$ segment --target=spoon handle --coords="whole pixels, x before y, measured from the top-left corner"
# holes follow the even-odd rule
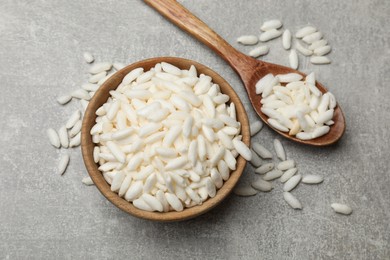
[[[146,3],[179,27],[209,47],[232,66],[240,75],[242,77],[243,68],[258,66],[258,62],[246,55],[238,51],[234,48],[203,22],[175,0],[143,0]]]

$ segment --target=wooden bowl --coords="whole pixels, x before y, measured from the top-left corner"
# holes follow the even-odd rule
[[[169,212],[149,212],[138,209],[110,189],[110,185],[106,182],[102,174],[98,169],[98,165],[93,161],[93,150],[95,145],[92,141],[92,137],[90,131],[95,122],[96,116],[95,111],[105,103],[110,96],[109,91],[116,89],[126,75],[132,70],[136,68],[143,67],[146,72],[158,63],[165,61],[172,64],[182,69],[189,69],[191,65],[195,66],[199,74],[203,73],[212,77],[214,83],[218,84],[222,92],[230,96],[230,100],[236,104],[237,119],[241,124],[241,128],[242,140],[246,145],[250,145],[250,137],[248,120],[246,112],[238,96],[231,86],[219,75],[208,67],[194,61],[175,57],[158,57],[137,62],[126,67],[116,73],[105,82],[98,90],[90,101],[85,113],[82,126],[81,143],[82,154],[85,165],[90,176],[98,189],[109,201],[122,210],[134,216],[145,219],[167,222],[170,221],[179,221],[189,219],[200,215],[208,211],[213,208],[229,195],[239,179],[247,162],[240,155],[237,159],[237,169],[231,173],[230,177],[218,191],[214,198],[209,198],[200,205],[185,209],[180,212],[173,211]]]

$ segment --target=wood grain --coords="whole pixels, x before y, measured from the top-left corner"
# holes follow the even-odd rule
[[[266,62],[254,59],[238,51],[230,45],[222,38],[198,18],[177,2],[174,0],[144,0],[144,2],[155,9],[169,20],[188,33],[206,45],[226,61],[238,74],[243,82],[253,107],[264,123],[284,137],[299,143],[315,146],[324,146],[334,144],[341,138],[345,131],[346,126],[344,116],[339,105],[335,108],[333,120],[335,123],[330,129],[329,133],[321,137],[310,140],[301,140],[278,130],[269,125],[267,121],[268,117],[261,112],[261,95],[255,94],[255,86],[259,79],[269,73],[275,75],[289,73],[298,73],[306,77],[306,75],[296,70],[287,67]],[[327,92],[326,88],[318,82],[316,82],[317,88],[323,93]]]
[[[230,101],[234,102],[237,110],[237,118],[241,125],[241,133],[243,137],[243,142],[249,146],[250,142],[250,137],[248,120],[246,112],[239,98],[234,90],[224,79],[211,69],[199,63],[190,60],[172,57],[159,57],[141,61],[130,65],[117,72],[102,85],[90,101],[85,113],[83,121],[81,139],[81,145],[82,153],[85,165],[89,174],[99,191],[110,201],[119,208],[130,214],[140,218],[164,222],[184,220],[198,216],[210,210],[223,201],[230,193],[236,184],[243,172],[246,162],[241,156],[237,161],[237,169],[231,173],[230,177],[218,191],[215,197],[205,201],[202,205],[184,209],[182,212],[167,212],[163,213],[142,211],[136,208],[130,203],[118,196],[118,194],[111,191],[109,184],[106,182],[93,159],[93,153],[94,145],[90,131],[95,122],[96,116],[95,111],[106,102],[109,96],[109,91],[116,89],[126,74],[136,68],[142,67],[146,71],[153,67],[155,64],[163,61],[168,62],[182,69],[188,69],[192,64],[196,67],[198,74],[202,73],[211,76],[214,82],[220,86],[222,92],[230,96]]]

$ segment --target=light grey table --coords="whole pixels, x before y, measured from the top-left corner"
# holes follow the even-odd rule
[[[289,157],[297,161],[301,174],[318,173],[325,177],[324,183],[317,186],[301,186],[293,192],[304,205],[303,211],[293,211],[282,199],[281,185],[277,182],[274,191],[247,198],[231,196],[214,210],[195,219],[179,223],[156,223],[138,219],[124,213],[108,202],[94,186],[86,187],[80,181],[86,175],[79,148],[71,151],[71,163],[65,175],[61,177],[55,172],[60,155],[66,151],[56,151],[48,142],[45,131],[50,127],[59,128],[78,105],[75,101],[63,107],[55,102],[56,95],[68,93],[86,81],[88,66],[82,59],[83,51],[91,51],[98,61],[116,61],[128,63],[155,56],[178,56],[196,60],[212,68],[226,78],[240,95],[251,120],[259,120],[252,109],[238,77],[226,63],[201,44],[168,22],[141,1],[37,1],[0,0],[0,119],[0,259],[390,259],[390,179],[389,175],[390,81],[389,0],[308,1],[256,0],[236,1],[185,0],[180,1],[234,46],[245,52],[251,48],[237,45],[234,39],[243,34],[259,34],[260,24],[266,19],[276,18],[283,19],[284,27],[294,31],[307,24],[315,25],[323,32],[334,49],[329,56],[333,62],[326,66],[314,66],[301,56],[301,70],[305,72],[316,71],[319,80],[335,94],[345,113],[348,127],[344,137],[337,145],[325,148],[313,148],[282,140]],[[281,38],[269,43],[271,50],[264,60],[287,65],[289,53],[281,48]],[[329,206],[335,201],[347,203],[355,210],[351,216],[336,215]],[[266,127],[253,139],[271,148],[273,138],[278,136]],[[242,182],[248,182],[256,177],[248,164]]]

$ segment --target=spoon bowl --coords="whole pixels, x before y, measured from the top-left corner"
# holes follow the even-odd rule
[[[172,0],[157,1],[153,0],[143,0],[146,3],[179,27],[206,45],[226,61],[238,74],[243,82],[249,98],[256,112],[265,124],[281,135],[289,139],[299,143],[315,146],[324,146],[333,144],[341,138],[345,131],[345,119],[339,104],[335,109],[333,119],[334,123],[327,134],[315,139],[309,140],[302,140],[273,128],[267,121],[268,117],[261,112],[261,95],[255,94],[255,86],[259,79],[270,73],[274,75],[290,73],[297,73],[306,76],[305,74],[291,68],[254,59],[238,51],[230,45],[222,38],[204,23],[176,1]],[[323,93],[327,92],[326,88],[321,84],[316,82],[317,88]]]
[[[332,120],[336,123],[330,127],[330,131],[326,134],[315,139],[307,140],[302,140],[290,135],[286,132],[279,131],[270,125],[267,120],[268,118],[261,110],[262,105],[260,102],[262,98],[261,95],[255,93],[256,88],[255,85],[261,78],[270,73],[274,75],[292,73],[296,73],[305,77],[306,74],[288,67],[283,66],[257,60],[245,55],[247,60],[246,59],[248,65],[250,62],[255,61],[252,65],[254,70],[250,72],[245,71],[241,73],[237,71],[245,85],[249,98],[256,112],[265,124],[284,137],[299,143],[315,146],[327,146],[336,143],[341,138],[345,131],[345,119],[342,111],[339,105],[335,106],[334,113]],[[326,88],[316,80],[316,86],[323,94],[327,92]]]
[[[137,62],[128,66],[117,72],[106,81],[98,90],[90,101],[85,113],[82,126],[81,145],[83,159],[88,172],[94,183],[101,193],[111,202],[119,208],[130,214],[140,218],[164,222],[179,221],[189,219],[200,215],[210,210],[223,201],[231,192],[242,174],[246,164],[245,159],[240,156],[237,160],[236,170],[231,173],[229,178],[217,192],[216,196],[205,201],[200,205],[185,209],[180,212],[173,211],[169,212],[151,212],[140,210],[111,190],[110,186],[105,180],[102,174],[98,169],[98,165],[94,162],[93,153],[95,145],[92,140],[90,132],[96,120],[96,110],[104,104],[110,96],[110,91],[116,89],[128,73],[134,69],[142,67],[146,72],[158,63],[165,62],[172,64],[181,69],[189,69],[192,64],[196,67],[198,74],[202,73],[211,77],[214,83],[218,84],[222,92],[230,97],[230,101],[235,103],[237,115],[237,119],[241,125],[241,129],[242,141],[249,146],[250,140],[249,125],[247,115],[244,107],[239,98],[231,86],[218,74],[209,68],[199,63],[185,59],[173,57],[158,57]]]

